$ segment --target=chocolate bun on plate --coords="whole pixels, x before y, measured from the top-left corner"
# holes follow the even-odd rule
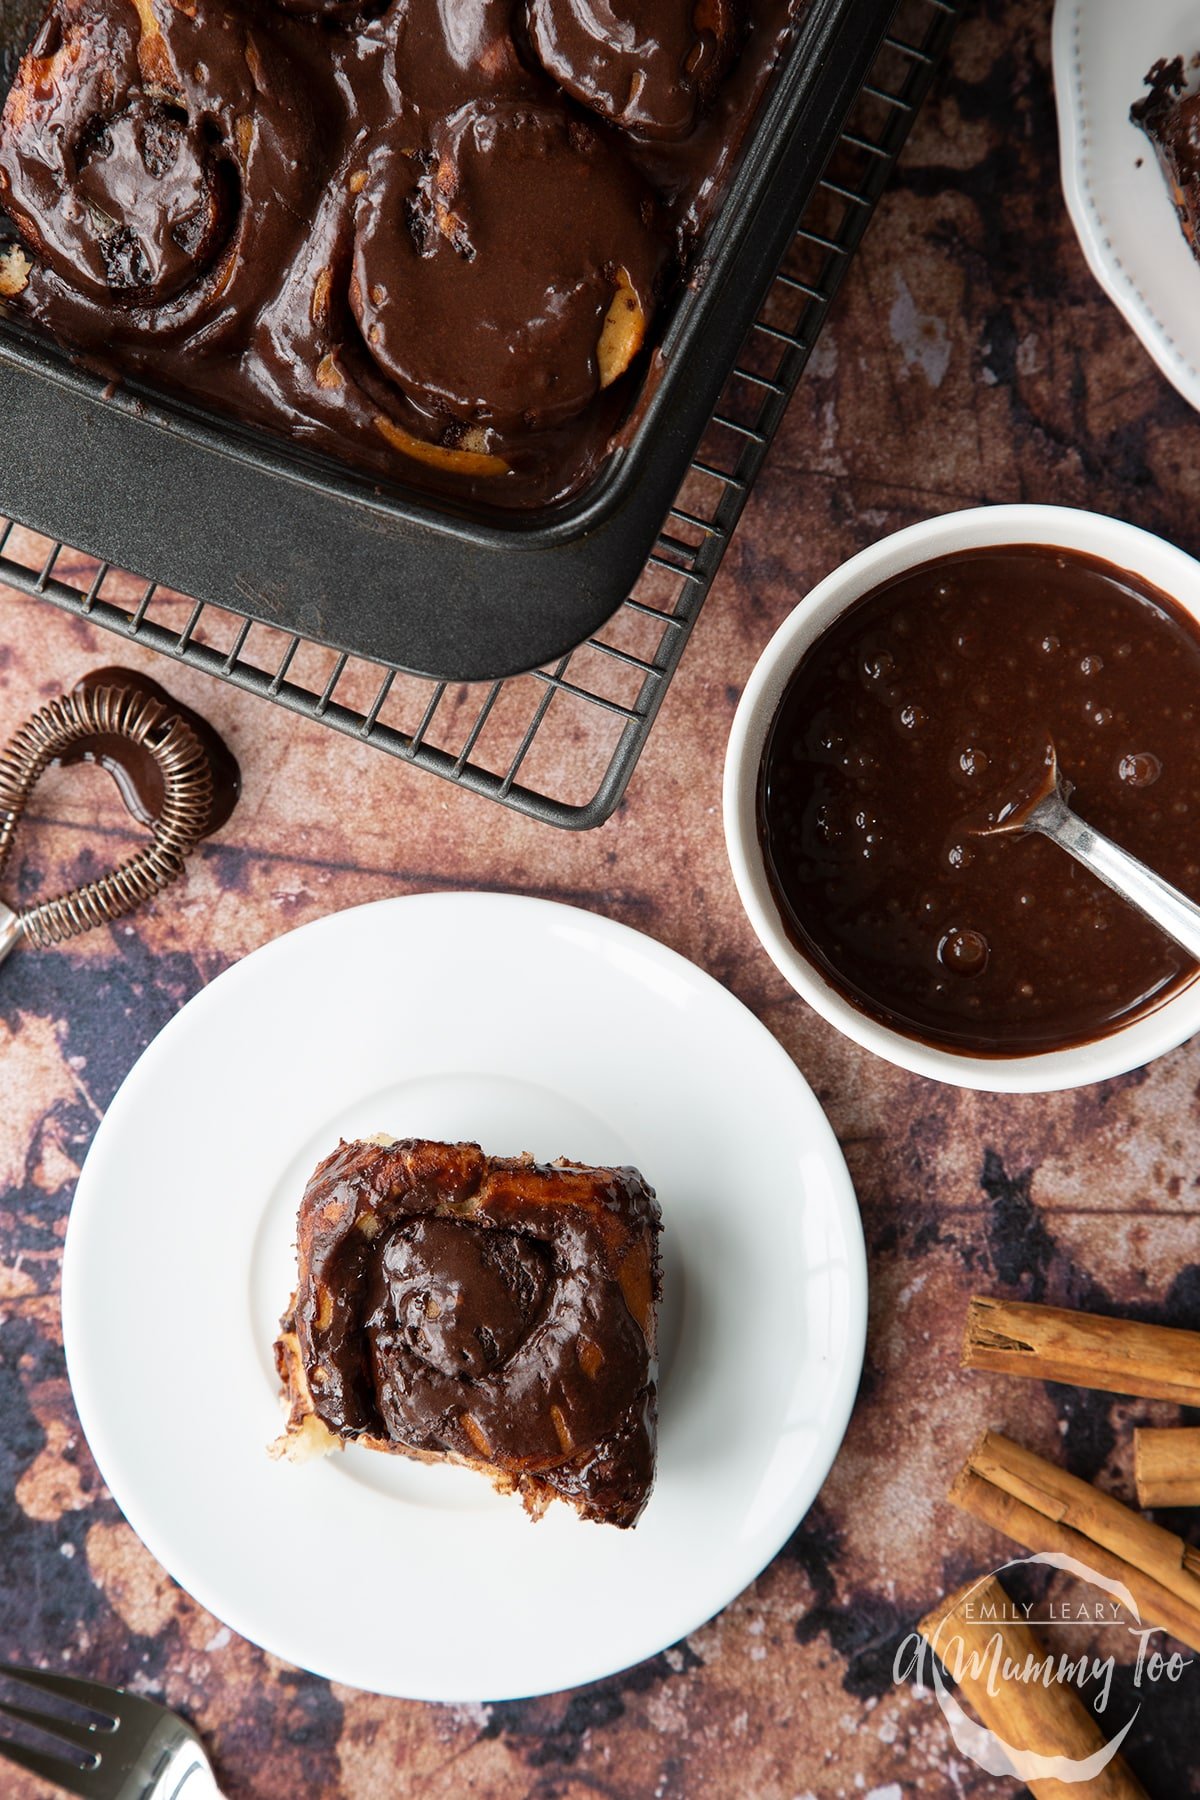
[[[536,1518],[555,1497],[569,1501],[584,1519],[626,1527],[636,1523],[653,1484],[656,1444],[656,1307],[661,1285],[657,1242],[661,1221],[655,1197],[636,1170],[486,1157],[476,1144],[380,1140],[341,1144],[316,1170],[301,1201],[298,1226],[299,1278],[275,1348],[289,1417],[278,1451],[295,1459],[350,1443],[430,1461],[449,1461],[478,1469],[502,1491],[518,1493]]]

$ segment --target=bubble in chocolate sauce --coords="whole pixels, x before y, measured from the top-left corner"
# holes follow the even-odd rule
[[[1161,762],[1151,751],[1129,753],[1122,757],[1118,765],[1118,775],[1120,780],[1129,786],[1140,789],[1152,785],[1158,778],[1161,773]]]
[[[973,746],[968,746],[959,755],[959,767],[965,775],[972,777],[983,774],[989,766],[989,759],[984,751]]]
[[[890,680],[895,672],[895,660],[889,652],[883,651],[865,657],[861,665],[861,674],[866,685],[873,686]]]
[[[965,977],[981,975],[986,968],[989,956],[989,944],[983,934],[973,929],[954,927],[947,931],[939,942],[937,952],[939,963],[950,972]]]
[[[838,841],[843,834],[842,827],[833,810],[825,803],[818,807],[815,818],[816,831],[823,842],[832,844]]]

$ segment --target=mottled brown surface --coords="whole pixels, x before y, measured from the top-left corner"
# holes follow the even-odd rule
[[[64,1664],[161,1695],[197,1721],[233,1800],[374,1800],[393,1795],[588,1796],[936,1797],[1014,1793],[964,1763],[929,1696],[892,1685],[893,1648],[943,1590],[1007,1555],[1006,1546],[944,1504],[945,1487],[978,1429],[1007,1429],[1132,1499],[1129,1427],[1172,1409],[960,1373],[957,1346],[966,1298],[977,1287],[1200,1325],[1200,1041],[1125,1079],[1050,1100],[971,1097],[893,1071],[838,1038],[791,996],[744,924],[726,866],[719,819],[721,749],[738,693],[769,632],[803,590],[852,551],[908,520],[979,500],[1044,499],[1109,509],[1200,550],[1197,419],[1160,377],[1088,277],[1058,195],[1046,5],[992,1],[966,23],[789,417],[620,814],[598,834],[557,834],[181,670],[166,678],[226,732],[244,766],[245,798],[227,829],[194,860],[186,886],[140,917],[61,954],[17,955],[0,976],[0,1656]],[[65,1386],[56,1302],[60,1249],[74,1179],[99,1115],[144,1043],[217,970],[286,928],[349,904],[399,892],[458,886],[513,888],[589,905],[660,937],[720,977],[777,1033],[816,1088],[844,1145],[863,1205],[871,1262],[871,1331],[863,1393],[842,1454],[814,1510],[774,1565],[720,1619],[645,1666],[582,1691],[533,1702],[449,1709],[375,1699],[301,1675],[234,1637],[181,1593],[140,1547],[95,1477]],[[112,641],[32,600],[4,593],[0,729],[113,653]],[[23,895],[94,869],[111,855],[122,820],[99,774],[47,779],[17,886]],[[1173,1693],[1150,1693],[1129,1741],[1131,1759],[1158,1800],[1199,1793],[1200,1668]],[[30,1800],[46,1790],[4,1771],[0,1794]]]

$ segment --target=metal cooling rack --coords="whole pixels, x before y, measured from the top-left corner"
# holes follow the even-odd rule
[[[553,666],[493,684],[436,684],[184,597],[24,529],[15,521],[0,523],[0,580],[104,626],[125,638],[240,687],[550,824],[579,830],[600,825],[610,816],[625,790],[758,471],[951,35],[959,11],[952,0],[903,0],[710,423],[694,461],[635,589],[603,629]]]

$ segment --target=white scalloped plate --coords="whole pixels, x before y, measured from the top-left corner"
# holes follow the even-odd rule
[[[1150,140],[1129,120],[1129,106],[1146,92],[1144,76],[1157,60],[1200,53],[1200,12],[1190,0],[1056,0],[1053,24],[1053,67],[1059,126],[1063,189],[1068,211],[1090,268],[1165,375],[1193,406],[1200,409],[1200,268],[1184,238]]]
[[[861,1368],[866,1322],[866,1261],[853,1189],[832,1132],[807,1084],[767,1030],[717,982],[651,939],[589,912],[510,895],[454,894],[401,898],[339,913],[273,941],[222,975],[178,1013],[132,1069],[99,1128],[76,1192],[64,1253],[63,1318],[68,1367],[81,1421],[103,1476],[133,1527],[169,1573],[219,1618],[277,1655],[342,1683],[427,1700],[500,1699],[566,1688],[611,1673],[675,1643],[730,1601],[776,1553],[815,1498],[845,1432]],[[479,1140],[492,1153],[637,1164],[659,1192],[665,1223],[659,1478],[643,1518],[631,1532],[584,1523],[560,1504],[536,1524],[476,1474],[353,1449],[301,1467],[271,1460],[266,1447],[282,1425],[270,1346],[294,1279],[294,1216],[307,1174],[338,1139],[377,1132]]]

